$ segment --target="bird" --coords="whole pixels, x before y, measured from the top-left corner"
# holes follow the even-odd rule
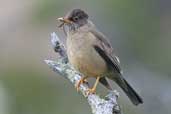
[[[73,67],[83,75],[79,81],[76,86],[77,90],[79,90],[80,85],[86,82],[88,78],[94,77],[96,80],[93,87],[92,88],[87,90],[88,94],[92,94],[96,92],[96,88],[99,82],[104,85],[107,89],[112,90],[111,86],[107,80],[107,78],[117,83],[117,84],[125,93],[134,105],[142,104],[143,102],[142,98],[138,95],[138,94],[130,85],[125,79],[122,72],[119,59],[115,54],[109,40],[107,38],[104,34],[100,32],[89,18],[88,14],[83,10],[81,9],[74,9],[70,11],[63,17],[56,19],[62,23],[58,26],[63,28],[67,38],[66,41],[66,49],[69,62]]]

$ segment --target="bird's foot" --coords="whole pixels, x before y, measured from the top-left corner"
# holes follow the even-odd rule
[[[88,84],[88,81],[86,79],[82,78],[81,78],[77,84],[76,87],[77,93],[80,89],[80,85],[84,83]]]
[[[88,88],[90,89],[86,90],[86,94],[88,95],[93,94],[95,94],[96,89],[94,88],[90,88],[92,89]]]

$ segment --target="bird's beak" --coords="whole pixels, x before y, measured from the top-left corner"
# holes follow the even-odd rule
[[[67,24],[71,24],[73,22],[68,19],[63,17],[61,17],[56,19],[59,21]]]

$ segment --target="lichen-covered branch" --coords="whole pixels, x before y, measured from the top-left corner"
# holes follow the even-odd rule
[[[57,52],[60,56],[60,57],[57,62],[50,60],[45,60],[45,61],[53,70],[55,72],[59,74],[67,79],[75,86],[81,78],[80,74],[68,63],[67,56],[64,45],[61,43],[59,37],[54,33],[52,33],[51,36],[51,42],[53,47],[56,53]],[[93,114],[121,114],[121,111],[119,106],[117,102],[118,97],[119,95],[117,91],[113,91],[109,92],[109,94],[103,99],[98,96],[99,95],[93,94],[87,95],[88,85],[89,84],[81,84],[80,89],[80,91],[85,98],[86,98],[88,102],[91,107],[92,111]]]

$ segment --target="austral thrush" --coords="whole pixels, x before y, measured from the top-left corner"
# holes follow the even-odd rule
[[[107,78],[108,78],[116,82],[123,90],[135,106],[136,105],[143,103],[142,99],[128,83],[124,78],[122,75],[122,71],[121,71],[119,58],[113,53],[113,49],[110,43],[106,37],[100,32],[98,30],[92,22],[88,19],[89,17],[87,13],[80,9],[75,9],[70,12],[64,17],[60,18],[58,18],[58,20],[63,23],[60,25],[67,28],[67,44],[66,42],[67,48],[67,53],[69,61],[74,68],[84,75],[81,79],[77,85],[78,90],[80,86],[87,78],[92,77],[96,78],[96,81],[93,87],[94,88],[89,89],[87,93],[94,93],[96,89],[96,87],[99,81],[106,87],[111,90],[111,88],[109,84],[106,79]]]

